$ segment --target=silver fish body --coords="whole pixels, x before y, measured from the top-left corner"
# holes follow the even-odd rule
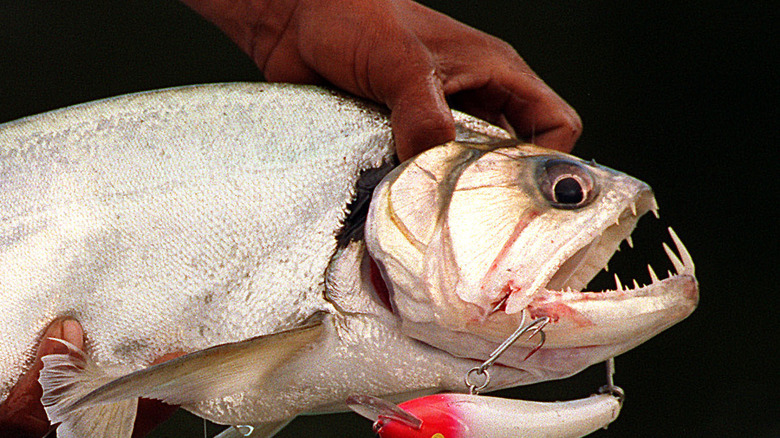
[[[42,375],[47,412],[71,437],[88,435],[92,423],[107,422],[105,406],[142,396],[165,400],[222,424],[254,424],[270,430],[300,413],[345,409],[344,399],[355,392],[399,399],[443,389],[464,391],[463,376],[516,327],[518,315],[550,316],[550,345],[525,362],[526,344],[509,351],[492,373],[490,390],[565,376],[631,348],[690,314],[699,298],[692,263],[681,245],[678,274],[643,288],[608,292],[597,299],[577,291],[596,274],[643,214],[656,208],[648,186],[619,173],[563,154],[519,143],[498,128],[457,112],[458,139],[419,155],[386,176],[378,187],[367,218],[365,239],[343,240],[343,229],[352,224],[363,176],[393,161],[392,137],[386,112],[368,103],[316,87],[263,84],[219,84],[122,96],[24,119],[0,126],[0,300],[4,327],[0,344],[0,401],[31,364],[41,332],[57,317],[70,316],[81,322],[87,339],[82,361],[63,355],[50,358]],[[150,368],[152,360],[172,351],[190,354]],[[543,198],[560,194],[580,200],[573,206]],[[560,171],[576,182],[572,193],[569,180],[558,187]],[[124,407],[121,416],[135,416],[134,406]],[[383,294],[375,263],[390,293]],[[63,396],[58,377],[71,383]]]
[[[4,317],[1,359],[3,398],[24,367],[29,365],[38,336],[54,318],[68,315],[83,324],[91,357],[99,363],[124,364],[136,369],[164,352],[198,350],[221,343],[240,340],[292,326],[324,307],[324,273],[337,246],[333,234],[341,226],[360,170],[378,166],[392,154],[389,129],[381,112],[319,89],[278,86],[226,85],[139,94],[83,105],[11,123],[0,131],[2,150],[0,189],[2,211],[0,292]]]

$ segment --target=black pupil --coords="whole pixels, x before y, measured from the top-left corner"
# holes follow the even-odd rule
[[[566,177],[557,181],[553,189],[556,202],[563,204],[578,204],[584,200],[584,195],[583,190],[578,180],[572,177]]]

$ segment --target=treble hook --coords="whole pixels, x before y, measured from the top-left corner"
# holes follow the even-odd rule
[[[529,340],[539,333],[540,339],[536,346],[529,352],[523,360],[526,360],[540,349],[541,349],[546,340],[546,335],[542,329],[550,322],[550,317],[542,317],[534,320],[526,326],[523,326],[525,319],[525,311],[521,315],[521,320],[518,329],[514,332],[493,351],[487,360],[480,365],[469,370],[466,375],[465,380],[465,384],[469,389],[469,393],[473,395],[477,394],[488,386],[490,379],[490,375],[488,370],[505,351],[521,336],[531,331]],[[476,385],[470,381],[472,374],[480,375],[484,375],[484,382],[480,385]]]

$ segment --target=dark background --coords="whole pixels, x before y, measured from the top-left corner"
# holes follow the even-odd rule
[[[661,221],[643,219],[637,232],[636,250],[623,250],[612,268],[627,282],[633,275],[647,282],[644,266],[649,260],[660,274],[668,265],[659,246],[667,225],[673,225],[694,256],[701,285],[701,307],[688,319],[618,359],[616,381],[627,391],[627,400],[619,419],[606,431],[593,436],[780,436],[780,401],[778,395],[778,275],[775,252],[778,248],[777,83],[775,26],[778,7],[772,3],[555,1],[543,2],[425,1],[432,7],[511,43],[535,70],[580,112],[586,128],[575,153],[637,176],[654,186],[661,209]],[[252,63],[215,28],[174,0],[127,1],[5,1],[0,12],[0,122],[72,104],[125,93],[185,84],[262,79]],[[603,383],[603,367],[596,366],[573,378],[505,391],[502,396],[549,400],[585,397]],[[280,436],[371,437],[370,423],[352,414],[299,418]],[[161,428],[156,436],[202,437],[203,424],[184,415],[177,416],[188,424]]]

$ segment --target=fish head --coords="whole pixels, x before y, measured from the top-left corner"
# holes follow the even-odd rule
[[[647,286],[596,292],[583,291],[591,279],[604,268],[623,240],[628,239],[641,216],[658,208],[650,186],[621,172],[562,153],[513,140],[486,142],[454,141],[424,152],[390,172],[375,189],[366,225],[366,245],[387,284],[394,312],[400,317],[403,333],[458,357],[482,360],[529,318],[549,318],[543,347],[528,359],[540,340],[520,338],[496,363],[529,372],[528,382],[564,377],[632,348],[689,315],[698,303],[698,289],[692,260],[678,239],[673,235],[680,257],[665,247],[678,273],[662,280],[656,278]]]

